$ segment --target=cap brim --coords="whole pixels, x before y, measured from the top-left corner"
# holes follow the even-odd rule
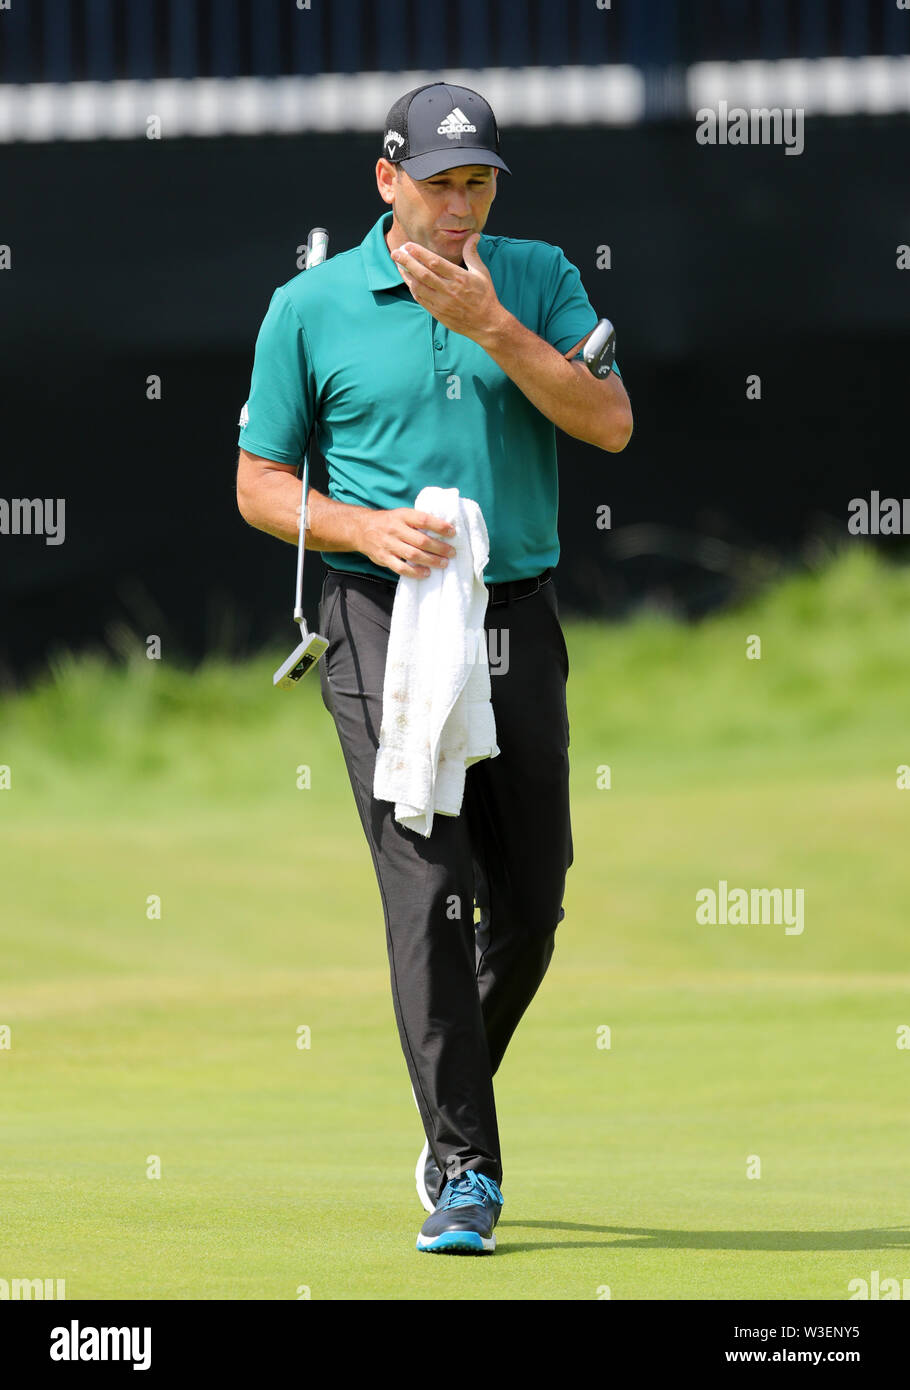
[[[472,165],[491,165],[511,175],[511,171],[501,158],[492,150],[476,148],[440,149],[399,161],[399,165],[414,179],[421,180],[432,176],[450,168]]]

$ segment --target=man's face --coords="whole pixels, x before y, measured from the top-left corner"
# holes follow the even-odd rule
[[[462,264],[462,248],[468,235],[483,231],[496,191],[496,168],[488,165],[462,166],[446,170],[427,179],[414,180],[401,168],[381,159],[386,168],[377,170],[380,190],[387,201],[391,202],[401,236],[393,238],[394,226],[389,236],[390,250],[406,241],[414,241],[457,265]]]

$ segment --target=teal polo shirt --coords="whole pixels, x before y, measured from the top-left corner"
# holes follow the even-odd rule
[[[424,486],[454,487],[481,507],[491,548],[484,581],[494,583],[532,577],[558,562],[558,481],[555,428],[478,343],[445,327],[410,296],[384,240],[393,218],[390,211],[381,215],[360,245],[296,276],[275,291],[257,338],[251,384],[238,444],[248,452],[283,464],[301,465],[312,428],[327,464],[330,496],[340,502],[378,509],[412,507]],[[598,319],[575,268],[558,247],[540,241],[481,234],[477,251],[489,270],[499,300],[520,322],[564,354],[595,327]],[[399,576],[358,552],[321,552],[328,567],[395,579]]]

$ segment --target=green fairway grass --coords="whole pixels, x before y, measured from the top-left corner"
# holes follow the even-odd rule
[[[0,755],[12,784],[0,793],[0,1023],[12,1031],[0,1051],[2,1117],[0,1278],[65,1279],[68,1299],[599,1299],[846,1299],[851,1278],[910,1278],[907,1156],[910,1151],[910,1051],[897,1047],[900,1027],[910,1028],[910,790],[898,789],[898,766],[910,763],[910,575],[858,549],[696,627],[647,616],[623,626],[567,621],[575,852],[553,964],[496,1077],[506,1196],[492,1259],[429,1258],[413,1249],[423,1218],[411,1176],[423,1136],[394,1026],[379,894],[334,730],[313,675],[295,692],[273,692],[270,677],[283,651],[239,666],[215,659],[191,674],[163,660],[60,657],[41,685],[3,700]],[[803,888],[805,930],[788,936],[783,925],[699,925],[695,894],[723,879],[732,887]],[[761,660],[745,659],[749,637],[761,637]]]

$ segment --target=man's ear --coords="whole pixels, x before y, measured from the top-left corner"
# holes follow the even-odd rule
[[[389,204],[393,204],[395,197],[395,189],[398,173],[398,166],[381,157],[377,162],[376,169],[377,186],[381,197]]]

